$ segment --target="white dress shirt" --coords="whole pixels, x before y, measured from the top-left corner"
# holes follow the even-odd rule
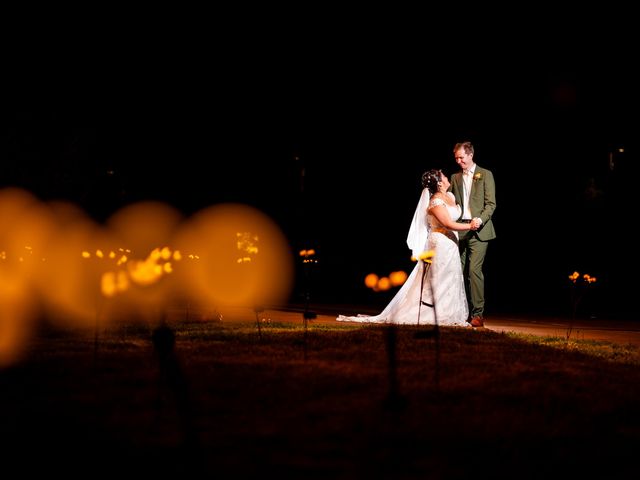
[[[472,185],[472,181],[476,165],[474,164],[468,169],[463,171],[463,176],[462,174],[463,182],[464,207],[462,219],[472,220],[472,215],[470,211],[469,202],[470,196],[470,192]]]

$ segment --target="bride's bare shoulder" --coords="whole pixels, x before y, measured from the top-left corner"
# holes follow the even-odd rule
[[[435,199],[446,200],[446,195],[441,192],[436,192],[432,197],[432,199]]]
[[[431,198],[430,203],[430,207],[446,204],[447,202],[445,195],[440,192],[436,192]]]

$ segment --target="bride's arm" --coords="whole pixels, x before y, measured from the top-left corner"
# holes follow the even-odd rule
[[[471,224],[467,223],[459,223],[452,220],[447,209],[445,203],[439,203],[436,205],[432,205],[429,211],[438,221],[442,225],[446,228],[451,230],[462,231],[466,231],[471,230]]]

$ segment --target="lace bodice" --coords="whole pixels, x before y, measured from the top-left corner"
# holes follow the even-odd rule
[[[461,214],[461,210],[460,206],[456,204],[452,205],[447,204],[443,199],[439,198],[431,198],[428,209],[427,218],[428,223],[431,229],[436,228],[440,228],[444,226],[439,222],[435,216],[431,215],[430,211],[433,207],[441,205],[445,205],[452,220],[457,220]],[[452,199],[454,199],[454,196],[452,192],[445,193]]]

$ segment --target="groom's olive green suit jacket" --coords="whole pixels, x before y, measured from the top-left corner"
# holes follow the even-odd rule
[[[482,219],[482,227],[474,233],[482,241],[487,241],[495,238],[496,236],[492,220],[492,216],[496,207],[496,197],[494,177],[491,171],[482,168],[476,164],[469,200],[469,206],[473,218],[478,217]],[[462,172],[458,172],[452,175],[451,182],[451,190],[455,197],[457,203],[464,209],[464,193],[463,176]]]

